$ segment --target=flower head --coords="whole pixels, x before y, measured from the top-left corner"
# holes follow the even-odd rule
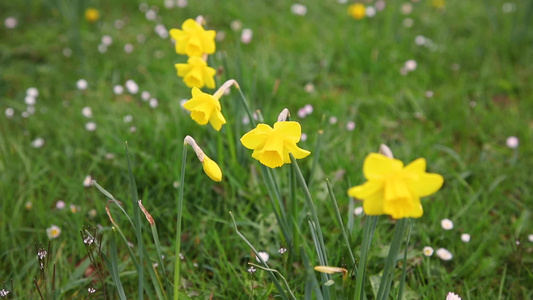
[[[350,16],[357,20],[360,20],[364,18],[365,17],[366,9],[364,5],[360,3],[357,3],[350,5],[348,9],[348,12]]]
[[[53,239],[58,238],[61,233],[61,229],[57,226],[55,225],[51,225],[51,227],[46,229],[49,239]]]
[[[411,217],[417,218],[422,216],[423,212],[422,206],[420,202],[420,197],[431,195],[440,189],[443,183],[443,179],[441,175],[432,173],[425,173],[426,161],[422,157],[416,160],[404,167],[403,163],[399,160],[391,158],[381,154],[371,153],[366,158],[364,162],[363,169],[364,176],[368,181],[361,185],[353,187],[348,190],[348,194],[353,197],[363,200],[363,207],[366,215],[376,215],[387,214],[396,219]]]
[[[93,23],[99,20],[100,15],[98,10],[94,8],[88,8],[85,12],[85,18],[88,22]]]
[[[299,148],[296,144],[301,139],[301,127],[298,122],[290,121],[282,121],[274,124],[273,128],[265,124],[260,124],[254,129],[244,135],[241,139],[241,143],[247,148],[253,150],[252,157],[258,160],[267,167],[274,168],[279,167],[286,163],[291,163],[289,153],[292,153],[296,159],[300,159],[310,155],[309,151]]]
[[[182,29],[171,29],[169,33],[176,42],[176,50],[177,54],[185,54],[189,56],[201,56],[204,54],[211,54],[215,52],[215,40],[216,32],[213,30],[206,31],[199,23],[192,19],[187,19],[182,25]]]
[[[433,248],[429,246],[425,246],[422,251],[424,256],[427,256],[428,257],[433,255],[434,251],[434,249]]]
[[[452,259],[453,258],[453,254],[448,250],[444,248],[440,248],[436,250],[436,254],[441,260],[448,261]]]
[[[209,122],[216,131],[220,130],[223,124],[226,124],[226,121],[224,117],[221,112],[221,106],[219,100],[221,95],[211,95],[203,92],[199,89],[193,86],[192,91],[192,98],[185,103],[183,107],[191,112],[191,118],[199,124],[201,125],[205,125]],[[218,96],[218,98],[214,97]]]
[[[460,296],[452,292],[449,292],[446,297],[446,300],[461,300]]]
[[[208,177],[214,181],[219,182],[222,180],[222,172],[218,164],[208,157],[203,151],[197,144],[193,137],[187,135],[184,140],[185,145],[190,145],[195,152],[200,162],[202,163],[204,171]]]
[[[186,64],[175,64],[177,71],[178,76],[183,77],[183,80],[188,87],[192,87],[201,88],[205,86],[209,88],[215,88],[214,74],[216,74],[216,70],[210,67],[208,67],[206,62],[202,58],[198,57],[190,57]]]

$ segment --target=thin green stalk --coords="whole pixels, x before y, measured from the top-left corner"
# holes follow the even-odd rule
[[[185,177],[185,170],[187,154],[187,147],[188,146],[184,145],[183,149],[181,169],[179,193],[178,198],[177,215],[176,234],[176,238],[175,257],[174,282],[173,299],[178,300],[179,279],[180,275],[180,259],[181,235],[181,230],[182,212],[183,200]]]
[[[265,267],[270,269],[269,265],[265,262],[259,254],[258,252],[248,240],[242,234],[238,229],[235,219],[232,213],[230,211],[229,213],[233,222],[235,230],[237,234],[250,248]],[[283,299],[287,300],[290,298],[288,298],[279,281],[273,272],[269,271],[268,273],[270,276],[275,286]],[[292,295],[292,291],[288,294]],[[292,298],[295,299],[297,298]]]
[[[323,295],[318,282],[315,275],[315,272],[310,263],[307,255],[305,250],[304,249],[302,245],[300,248],[300,252],[302,259],[302,261],[306,270],[307,275],[306,273],[307,280],[306,280],[312,287],[315,292],[316,298],[318,300],[323,300]],[[305,299],[312,299],[310,293],[306,292],[305,297]]]
[[[107,265],[111,275],[116,285],[117,291],[121,300],[126,300],[127,298],[119,276],[118,262],[116,242],[116,233],[113,227],[112,234],[110,240],[110,255],[109,259],[102,251],[101,253]]]
[[[165,291],[170,291],[169,282],[169,280],[167,276],[162,258],[162,252],[160,242],[158,235],[157,228],[155,222],[151,225],[152,234],[156,248],[158,256],[158,262],[162,272],[164,281],[165,289]],[[164,294],[164,298],[167,299],[166,294],[165,292]]]
[[[139,266],[138,273],[139,278],[138,283],[139,300],[143,300],[144,280],[143,253],[142,249],[144,248],[142,237],[142,230],[140,213],[140,209],[138,205],[138,199],[137,188],[135,180],[133,174],[127,141],[125,144],[129,173],[130,186],[131,196],[134,214],[134,223],[136,228],[136,234],[138,245]]]
[[[291,290],[289,285],[285,278],[280,272],[275,269],[267,268],[263,266],[258,265],[253,263],[249,263],[249,265],[256,267],[265,271],[276,273],[279,277],[280,276],[287,291],[291,297],[291,298],[296,300],[297,299]]]
[[[326,178],[326,184],[335,213],[336,218],[342,231],[343,236],[350,255],[351,261],[351,265],[355,267],[355,258],[351,248],[348,236],[345,228],[343,223],[339,208],[338,207],[337,201],[332,189],[329,179]],[[355,270],[357,273],[357,268]]]
[[[405,284],[407,268],[407,258],[408,246],[410,241],[410,237],[413,223],[413,219],[409,219],[409,225],[407,239],[405,247],[402,272],[399,288],[398,296],[397,299],[402,299],[403,295],[403,292]]]
[[[404,218],[397,221],[395,228],[388,255],[386,260],[380,285],[376,299],[380,300],[383,299],[388,299],[391,283],[393,278],[394,270],[395,265],[396,267],[397,257],[398,253],[401,247],[403,238],[405,234],[406,228],[409,221],[408,218]]]
[[[319,265],[327,266],[328,264],[323,255],[326,249],[321,248],[321,244],[317,235],[317,229],[314,223],[310,218],[308,213],[308,222],[310,229],[311,234],[319,260]],[[331,275],[326,273],[321,272],[320,274],[322,283],[324,286],[323,294],[324,298],[328,300],[334,297],[334,292],[330,294],[331,288],[326,286],[326,283],[331,280]]]
[[[377,226],[378,216],[368,216],[365,222],[363,230],[363,241],[361,247],[361,252],[356,279],[355,291],[354,295],[354,299],[358,300],[363,298],[363,285],[365,281],[366,273],[366,263],[370,247],[376,226]]]
[[[285,221],[286,219],[286,215],[281,198],[278,197],[278,194],[275,189],[274,184],[272,180],[271,174],[266,166],[261,165],[262,176],[265,183],[271,204],[273,210],[286,242],[291,241],[291,235],[288,229],[287,225]],[[277,203],[278,204],[273,200],[276,199]]]
[[[253,117],[253,115],[249,107],[247,100],[239,86],[239,88],[238,88],[242,101],[243,105],[248,116],[251,124],[253,128],[254,127],[256,126],[256,123]]]
[[[288,206],[289,208],[289,215],[291,219],[289,223],[290,224],[290,228],[292,240],[287,242],[287,247],[290,251],[289,250],[289,255],[288,266],[292,266],[292,260],[296,253],[292,250],[299,249],[298,234],[297,230],[298,226],[298,219],[299,215],[298,202],[296,196],[296,181],[294,169],[290,168],[289,171],[289,200],[290,202]]]
[[[498,300],[502,299],[502,295],[505,281],[506,275],[507,265],[505,265],[504,271],[501,280],[499,290],[498,296]]]
[[[323,137],[323,133],[324,133],[322,129],[320,129],[317,133],[317,137],[314,150],[313,153],[313,158],[311,170],[308,176],[307,183],[309,185],[311,185],[316,169],[318,165],[318,161],[320,156],[321,151],[323,142],[322,143]],[[324,121],[324,116],[323,116],[321,124],[321,128]]]

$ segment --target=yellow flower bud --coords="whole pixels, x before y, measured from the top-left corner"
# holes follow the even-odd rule
[[[204,172],[214,181],[219,183],[222,179],[222,172],[220,168],[216,162],[215,162],[207,156],[204,156],[204,159],[202,163]]]
[[[88,8],[85,12],[85,18],[88,22],[93,23],[99,20],[100,15],[98,10],[94,8]]]

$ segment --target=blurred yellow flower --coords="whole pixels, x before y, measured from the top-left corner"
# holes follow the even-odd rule
[[[93,23],[99,20],[100,15],[98,10],[94,8],[87,8],[85,12],[85,19],[89,22]]]
[[[241,138],[241,142],[246,148],[254,150],[252,156],[266,166],[272,168],[279,167],[286,163],[291,163],[289,153],[292,153],[296,159],[300,159],[310,155],[309,151],[299,148],[296,144],[301,139],[301,127],[298,122],[290,121],[275,122],[274,129],[265,124],[260,124],[254,129],[247,133]]]
[[[215,93],[215,95],[211,95],[203,92],[194,86],[192,89],[192,98],[185,103],[183,107],[191,112],[191,118],[199,124],[201,125],[205,125],[209,122],[215,130],[219,131],[224,123],[226,125],[226,121],[224,117],[221,112],[221,107],[219,99],[222,93]]]
[[[364,5],[360,3],[357,3],[350,5],[348,9],[348,12],[350,16],[357,20],[360,20],[364,18],[366,13],[366,9]]]
[[[192,19],[187,19],[182,25],[182,29],[171,29],[169,33],[176,42],[175,46],[177,54],[185,54],[189,56],[201,56],[204,54],[213,54],[215,51],[215,40],[216,32],[213,30],[206,31],[202,26]]]
[[[216,182],[220,182],[222,179],[222,172],[220,168],[216,162],[215,162],[207,156],[204,156],[204,159],[202,163],[204,172],[208,175],[209,178]]]
[[[395,219],[411,217],[416,218],[421,217],[423,213],[423,209],[420,201],[420,197],[431,195],[440,189],[443,183],[443,178],[440,174],[426,173],[426,162],[424,158],[420,158],[412,162],[406,166],[399,160],[391,158],[381,154],[371,153],[366,157],[363,167],[363,172],[367,182],[361,185],[353,187],[348,190],[348,194],[353,197],[364,201],[363,206],[364,210],[367,215],[379,215],[386,214]]]
[[[188,87],[192,87],[201,88],[205,86],[209,88],[215,88],[214,74],[216,74],[216,70],[210,67],[208,67],[206,62],[202,58],[198,57],[190,57],[186,64],[175,64],[177,71],[178,76],[183,77],[183,80]]]
[[[445,0],[433,0],[432,2],[432,6],[434,6],[436,8],[440,9],[444,9],[446,3]]]

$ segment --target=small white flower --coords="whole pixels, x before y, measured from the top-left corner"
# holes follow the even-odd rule
[[[8,296],[8,295],[10,292],[10,291],[3,288],[4,289],[0,290],[0,297],[3,297],[1,298]]]
[[[461,298],[459,297],[460,296],[451,292],[449,292],[446,297],[446,300],[461,300]]]
[[[374,17],[376,14],[376,8],[373,6],[367,6],[365,9],[365,15],[370,18]]]
[[[66,57],[70,57],[72,54],[72,50],[69,48],[65,48],[62,50],[62,54]]]
[[[421,35],[419,35],[415,37],[415,44],[419,46],[421,46],[425,44],[426,42],[426,38],[423,36]]]
[[[515,136],[511,136],[506,139],[506,143],[507,147],[511,148],[512,149],[516,149],[519,145],[519,139]]]
[[[296,3],[291,6],[291,11],[294,15],[305,16],[307,13],[307,8],[305,5],[297,3]]]
[[[51,227],[46,229],[49,239],[53,239],[58,238],[61,233],[61,229],[57,226],[55,225],[51,225]]]
[[[77,213],[79,210],[80,209],[79,206],[75,205],[76,204],[71,204],[70,207],[70,211],[73,213]]]
[[[93,180],[91,176],[89,175],[87,175],[83,181],[83,186],[86,187],[91,187],[93,184]]]
[[[247,115],[243,117],[242,118],[242,124],[246,125],[250,123],[250,120],[248,116]]]
[[[88,131],[92,132],[96,130],[97,128],[97,126],[95,122],[89,122],[85,124],[85,129]]]
[[[425,96],[428,98],[432,98],[434,96],[434,92],[430,90],[429,90],[425,92]]]
[[[301,135],[301,139],[299,139],[303,142],[305,142],[307,139],[307,134],[306,133],[302,133]]]
[[[433,255],[434,251],[435,250],[431,247],[429,246],[425,246],[427,247],[424,247],[422,251],[424,256],[429,257]]]
[[[98,52],[102,53],[106,53],[107,51],[107,46],[103,44],[99,44],[98,47]]]
[[[88,82],[84,79],[79,79],[76,84],[76,85],[79,90],[83,90],[87,89],[88,85]]]
[[[262,261],[258,258],[260,257],[264,262],[267,262],[269,258],[269,254],[266,252],[258,252],[259,257],[256,257],[256,259],[259,263],[260,262]]]
[[[287,249],[283,247],[281,247],[278,251],[278,253],[283,254],[287,252]]]
[[[130,132],[135,133],[137,130],[138,129],[134,126],[131,126],[130,128]]]
[[[406,61],[404,67],[407,71],[414,71],[417,67],[417,63],[416,61],[411,59],[411,60]]]
[[[130,115],[125,115],[123,119],[125,123],[130,123],[132,120],[134,118]]]
[[[113,41],[112,37],[108,35],[104,35],[101,40],[101,43],[106,46],[110,46],[111,45]]]
[[[337,117],[333,116],[329,118],[329,122],[331,125],[335,125],[338,121]]]
[[[151,98],[149,102],[150,107],[152,108],[156,108],[158,105],[158,100],[154,98]]]
[[[28,95],[25,98],[25,103],[28,105],[35,105],[36,103],[36,98],[32,96]]]
[[[91,108],[87,106],[82,109],[82,115],[87,118],[92,118],[93,115],[92,110]]]
[[[304,86],[304,91],[308,92],[306,93],[311,93],[315,92],[315,87],[312,82],[311,84],[310,82],[308,83]]]
[[[42,138],[39,137],[34,140],[33,140],[31,144],[33,148],[40,148],[45,145],[45,140]]]
[[[136,82],[135,81],[130,79],[131,80],[127,80],[125,86],[126,84],[126,88],[130,94],[137,94],[139,90],[139,88]]]
[[[253,35],[253,31],[251,29],[247,28],[244,28],[241,35],[241,42],[244,44],[249,44],[252,40]]]
[[[125,26],[125,22],[122,20],[118,19],[114,21],[114,25],[116,29],[121,29]]]
[[[141,94],[141,99],[144,101],[148,101],[150,98],[150,93],[147,91],[143,91]]]
[[[471,237],[470,234],[465,233],[461,235],[461,240],[466,243],[470,242]]]
[[[375,5],[376,9],[379,11],[381,11],[385,9],[386,5],[385,1],[381,0],[378,0]]]
[[[37,255],[39,260],[40,260],[44,259],[47,255],[47,251],[45,249],[41,248],[40,250],[39,248]]]
[[[97,210],[95,209],[91,209],[90,211],[89,209],[88,216],[91,218],[93,218],[97,216]]]
[[[217,31],[216,34],[215,40],[218,42],[222,42],[225,39],[226,35],[224,31]]]
[[[306,104],[303,108],[306,114],[308,115],[312,113],[313,111],[313,106],[310,104]]]
[[[148,9],[149,8],[148,4],[143,2],[143,4],[142,2],[139,6],[139,10],[142,12],[146,12]]]
[[[164,39],[168,38],[169,34],[169,33],[165,26],[161,24],[158,24],[154,29],[154,30],[160,37]]]
[[[413,9],[413,7],[411,3],[407,2],[405,3],[401,6],[401,10],[404,15],[407,15],[411,13]]]
[[[453,229],[454,225],[452,221],[448,219],[444,219],[442,220],[441,221],[441,227],[445,230],[449,230]]]
[[[436,254],[441,260],[448,261],[452,259],[453,257],[452,253],[448,250],[444,248],[439,248],[438,250],[437,248]]]
[[[354,209],[354,213],[356,216],[360,216],[364,211],[362,206],[359,206]]]
[[[528,236],[528,240],[529,242],[533,242],[533,234],[529,234]]]
[[[152,21],[156,19],[157,18],[157,14],[154,10],[150,9],[147,11],[146,11],[145,15],[146,19]]]
[[[134,46],[130,43],[126,43],[128,44],[125,44],[124,49],[125,52],[129,54],[130,53],[134,50]]]
[[[239,20],[235,20],[230,23],[230,26],[233,31],[237,31],[241,30],[242,26],[242,22]]]
[[[88,236],[83,240],[84,244],[85,244],[89,246],[94,242],[94,238],[92,236]]]
[[[184,260],[186,258],[184,256],[180,251],[179,256],[180,260]]]
[[[257,271],[255,267],[251,266],[247,271],[251,274],[255,273]]]
[[[6,108],[5,113],[6,117],[8,118],[12,118],[14,116],[15,110],[13,108],[9,107],[10,108]]]
[[[347,130],[349,131],[353,131],[356,127],[356,126],[355,122],[351,121],[348,121],[346,127]]]
[[[174,0],[165,0],[164,3],[165,8],[170,9],[174,7]]]
[[[88,293],[90,294],[94,294],[96,291],[97,290],[93,287],[89,287],[88,289]]]
[[[297,113],[298,117],[303,119],[304,118],[308,115],[307,114],[305,110],[306,109],[300,108],[302,109],[299,109]]]
[[[14,17],[7,17],[4,22],[5,27],[9,29],[12,29],[16,27],[18,23],[18,20]]]
[[[28,118],[29,117],[29,113],[26,111],[25,111],[21,113],[21,117],[24,118]]]
[[[410,18],[405,18],[407,19],[404,19],[402,23],[404,27],[409,28],[413,26],[414,22],[414,20]]]
[[[121,95],[124,91],[124,90],[123,86],[119,85],[115,85],[113,88],[113,92],[117,95]]]
[[[516,6],[515,4],[510,2],[507,2],[502,5],[502,11],[505,13],[511,13],[515,11],[516,10]]]
[[[38,97],[39,93],[38,89],[34,87],[31,87],[27,89],[26,94],[28,96],[34,97],[34,98]]]
[[[58,200],[56,203],[56,207],[59,211],[60,210],[64,209],[66,204],[65,203],[63,200]]]
[[[186,0],[177,0],[177,5],[179,8],[183,8],[187,6],[188,5],[188,1]]]
[[[349,1],[347,0],[338,0],[338,3],[341,4],[345,4]]]
[[[34,204],[30,201],[27,201],[25,204],[25,209],[30,210],[32,209],[33,205]]]

